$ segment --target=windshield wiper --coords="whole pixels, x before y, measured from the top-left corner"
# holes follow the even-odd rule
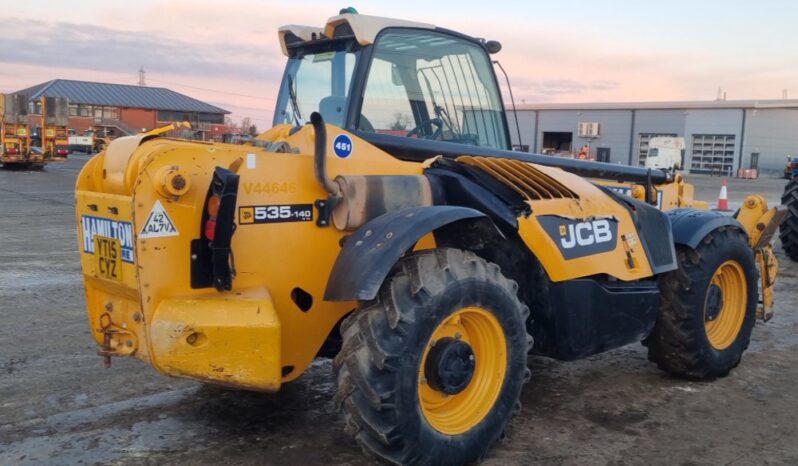
[[[295,83],[291,74],[287,74],[287,78],[289,98],[292,108],[293,118],[297,126],[301,126],[301,121],[302,119],[300,110],[298,105],[296,93]]]
[[[427,70],[438,80],[439,88],[443,92],[443,88],[442,84],[437,76],[431,68],[423,68],[418,70],[419,75],[424,79],[430,98],[435,116],[442,122],[441,131],[445,125],[450,131],[455,138],[460,136],[460,130],[453,125],[450,117],[445,107],[437,104],[430,80],[427,76]],[[445,103],[445,94],[441,92]],[[441,140],[444,140],[442,131],[441,133]]]
[[[453,124],[445,108],[437,105],[433,100],[434,110],[436,115],[450,130],[455,137],[461,137],[461,132]]]

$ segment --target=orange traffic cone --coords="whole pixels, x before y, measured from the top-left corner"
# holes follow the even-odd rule
[[[722,186],[720,192],[717,204],[716,211],[729,211],[728,199],[727,184],[727,180],[725,177],[722,182]]]

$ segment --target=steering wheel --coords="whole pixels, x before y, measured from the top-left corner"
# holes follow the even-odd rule
[[[442,130],[444,125],[442,119],[436,117],[425,120],[420,123],[406,134],[406,137],[416,137],[421,138],[421,133],[427,126],[431,124],[437,127],[433,133],[428,137],[423,138],[426,139],[435,140],[440,138],[442,134]]]
[[[376,131],[373,125],[365,116],[361,114],[359,121],[358,128],[360,130],[368,132],[375,133]]]

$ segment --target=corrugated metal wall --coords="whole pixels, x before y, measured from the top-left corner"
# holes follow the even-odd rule
[[[611,151],[611,162],[628,164],[631,144],[632,164],[638,164],[640,134],[675,134],[685,138],[685,168],[690,168],[694,152],[702,148],[693,148],[693,135],[729,135],[734,137],[733,160],[733,170],[750,167],[751,152],[759,153],[758,169],[771,172],[782,171],[786,155],[798,155],[798,109],[746,109],[746,123],[743,131],[743,110],[738,108],[724,109],[672,109],[656,110],[642,109],[634,110],[634,130],[632,130],[633,110],[524,110],[518,111],[523,143],[529,145],[531,152],[542,152],[543,132],[573,132],[573,147],[575,151],[588,140],[577,136],[579,122],[598,122],[601,126],[601,136],[592,141],[591,148],[608,147]],[[518,144],[512,111],[507,111],[513,143]],[[535,135],[535,113],[539,118]]]
[[[746,132],[743,150],[743,168],[749,168],[752,153],[759,153],[759,168],[783,169],[787,155],[798,156],[798,109],[769,109],[767,110],[747,110]]]
[[[616,110],[598,111],[592,110],[576,112],[577,123],[574,127],[574,147],[577,151],[581,146],[589,143],[594,156],[597,148],[601,147],[610,148],[610,163],[628,164],[628,160],[630,139],[629,135],[632,121],[632,112],[628,110]],[[592,141],[587,138],[578,138],[578,122],[598,122],[600,126],[600,136]],[[545,112],[541,117],[542,122],[545,118]]]

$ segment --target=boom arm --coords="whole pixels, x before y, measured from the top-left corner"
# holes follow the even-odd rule
[[[143,133],[147,135],[158,135],[174,130],[181,128],[187,129],[191,129],[192,127],[190,123],[186,121],[181,122],[175,122],[162,127],[151,130]]]

